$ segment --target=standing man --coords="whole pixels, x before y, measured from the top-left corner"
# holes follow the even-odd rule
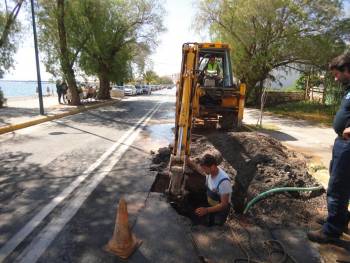
[[[200,162],[201,169],[206,175],[207,198],[209,206],[207,207],[200,207],[195,210],[196,215],[200,217],[206,216],[208,226],[219,225],[223,225],[225,222],[230,210],[231,204],[231,198],[232,188],[231,183],[229,177],[218,165],[217,160],[213,155],[209,154],[205,154]]]
[[[58,96],[58,100],[59,104],[63,104],[61,102],[61,98],[63,94],[62,89],[62,84],[60,80],[57,80],[56,83],[56,91]]]
[[[350,219],[350,213],[348,212],[348,208],[350,196],[350,53],[344,54],[333,59],[329,67],[336,81],[339,81],[343,86],[345,90],[345,95],[342,100],[340,107],[334,119],[333,127],[338,136],[335,140],[333,148],[331,164],[330,165],[330,175],[327,192],[327,202],[328,216],[321,230],[308,232],[308,238],[312,241],[322,243],[326,243],[336,241],[342,234],[347,227]]]

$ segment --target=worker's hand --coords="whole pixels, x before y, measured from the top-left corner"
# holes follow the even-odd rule
[[[205,207],[199,207],[201,208],[197,208],[195,211],[196,215],[201,216],[199,217],[206,215],[208,213],[208,209]]]
[[[343,132],[343,137],[345,140],[349,140],[350,138],[350,127],[346,128]]]

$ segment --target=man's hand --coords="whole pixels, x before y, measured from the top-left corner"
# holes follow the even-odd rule
[[[208,209],[205,207],[200,207],[195,210],[196,215],[200,216],[201,217],[207,214],[208,213]]]
[[[345,140],[349,140],[350,138],[350,127],[346,128],[343,132],[343,137]]]

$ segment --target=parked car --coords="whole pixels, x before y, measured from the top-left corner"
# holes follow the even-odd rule
[[[112,90],[111,88],[110,93],[111,97],[121,98],[124,97],[124,91],[123,86],[112,86]]]
[[[143,94],[143,90],[142,86],[138,85],[135,85],[136,90],[136,94],[139,95]]]
[[[132,96],[137,94],[137,90],[136,90],[135,86],[129,85],[125,85],[124,88],[124,94],[127,96]]]
[[[142,87],[143,93],[144,94],[150,95],[152,90],[151,91],[151,87],[149,85],[145,85]]]

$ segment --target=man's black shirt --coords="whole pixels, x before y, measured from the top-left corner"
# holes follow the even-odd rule
[[[336,133],[341,137],[345,128],[350,127],[350,84],[348,84],[345,88],[345,94],[343,98],[339,109],[337,112],[333,122],[333,127]]]

